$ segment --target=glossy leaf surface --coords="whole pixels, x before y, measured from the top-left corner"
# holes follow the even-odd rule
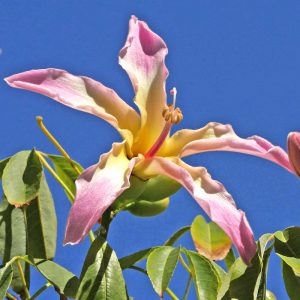
[[[217,295],[220,281],[217,270],[214,267],[211,261],[195,252],[186,250],[185,252],[187,257],[192,275],[193,280],[196,291],[197,297],[200,300],[213,300],[217,299]]]
[[[273,248],[273,245],[266,247],[272,238],[272,234],[266,234],[261,237],[257,243],[257,252],[251,262],[251,265],[246,266],[239,257],[232,266],[222,282],[218,297],[218,299],[228,299],[233,298],[249,300],[251,299],[261,300],[265,300],[266,294],[266,284],[267,270],[269,257]]]
[[[147,272],[150,279],[153,287],[157,294],[162,297],[164,292],[168,286],[169,283],[173,275],[178,259],[180,252],[180,248],[174,248],[170,246],[163,246],[157,248],[151,252],[148,258],[147,263]]]
[[[0,300],[2,300],[5,298],[6,292],[8,289],[11,283],[13,275],[13,271],[11,266],[9,265],[7,265],[0,269]]]
[[[42,174],[43,169],[38,157],[33,149],[32,151],[22,151],[16,154],[10,158],[5,167],[3,171],[2,180],[3,190],[5,195],[7,199],[10,204],[20,206],[28,203],[38,196],[39,191],[40,187],[40,182]]]
[[[0,205],[0,255],[4,263],[9,262],[13,257],[18,256],[22,256],[26,255],[26,250],[27,245],[26,236],[26,222],[24,213],[22,208],[16,208],[8,203],[4,196]],[[20,274],[15,264],[12,264],[13,270],[12,288],[15,292],[20,293],[23,291],[23,285],[21,281]],[[22,268],[28,279],[29,273],[29,268],[25,267],[25,263],[21,262]]]
[[[38,196],[31,203],[26,209],[26,221],[27,227],[28,245],[28,249],[27,254],[35,258],[48,259],[55,257],[56,243],[57,227],[56,214],[52,196],[44,175],[43,175],[41,180],[41,184]]]
[[[98,299],[109,300],[125,300],[127,299],[125,283],[123,277],[121,268],[119,262],[115,253],[109,245],[101,237],[97,237],[91,246],[86,257],[80,278],[80,283],[76,298],[78,300]]]

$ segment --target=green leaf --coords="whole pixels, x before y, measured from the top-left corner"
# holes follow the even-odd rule
[[[76,297],[76,293],[79,285],[79,279],[72,273],[63,267],[54,262],[49,260],[35,259],[27,257],[26,260],[31,264],[51,283],[57,288],[59,292],[67,297],[74,298]]]
[[[284,278],[285,287],[289,296],[293,300],[299,298],[300,290],[300,227],[290,227],[282,231],[275,232],[275,237],[274,248],[276,253],[282,260],[283,280]]]
[[[163,246],[155,249],[151,252],[148,258],[147,263],[147,272],[152,284],[154,289],[159,296],[163,298],[163,294],[167,287],[173,275],[178,259],[180,252],[180,247],[174,248],[170,246]]]
[[[26,214],[27,233],[28,239],[28,249],[27,254],[35,258],[46,259],[50,259],[55,256],[56,244],[57,227],[56,214],[52,196],[44,175],[43,175],[41,180],[41,184],[39,194],[30,204],[25,210]]]
[[[164,246],[173,246],[176,241],[184,234],[189,231],[190,231],[191,227],[192,226],[185,226],[181,228],[174,233],[164,244]]]
[[[4,159],[0,161],[0,180],[2,177],[3,171],[10,158],[11,157]]]
[[[75,196],[76,191],[75,182],[78,176],[77,172],[74,169],[71,165],[69,161],[63,156],[56,155],[52,155],[48,154],[47,156],[51,161],[53,164],[54,168],[56,172],[60,178]],[[81,172],[84,170],[82,166],[78,163],[74,161],[73,162],[78,168]],[[70,200],[70,197],[67,192],[66,194]]]
[[[122,269],[124,269],[128,268],[141,261],[147,258],[152,251],[158,247],[154,247],[152,248],[148,248],[134,253],[124,257],[118,260]]]
[[[198,215],[194,220],[191,226],[191,235],[198,253],[212,260],[221,260],[225,258],[231,247],[232,243],[230,239],[220,227],[216,223],[212,222],[207,223],[202,215]]]
[[[165,211],[169,205],[169,198],[166,198],[161,200],[153,202],[154,201],[137,200],[137,201],[134,205],[130,206],[127,210],[131,213],[136,216],[143,217],[148,217],[157,215]]]
[[[191,251],[185,250],[185,254],[186,254],[194,283],[195,289],[196,289],[197,299],[202,300],[213,300],[217,299],[217,294],[220,281],[218,274],[211,261],[195,252]]]
[[[13,275],[13,271],[11,266],[9,265],[7,265],[0,269],[0,300],[2,300],[5,298],[6,292],[8,289],[11,283]]]
[[[26,255],[26,231],[25,218],[23,208],[16,208],[8,203],[4,196],[0,205],[0,255],[4,263],[9,262],[13,257],[18,256],[22,256]],[[23,290],[23,286],[17,266],[14,263],[13,268],[13,272],[12,289],[17,293],[21,293]],[[25,274],[29,283],[29,269],[24,262],[21,262],[22,269]]]
[[[225,278],[225,284],[223,281],[219,292],[218,299],[224,299],[220,296],[226,296],[226,291],[224,288],[224,286],[228,285],[228,281],[230,276],[230,285],[228,291],[231,298],[234,298],[246,300],[254,299],[259,300],[265,300],[266,290],[266,280],[268,263],[269,257],[273,248],[273,245],[267,247],[268,242],[272,239],[272,234],[266,234],[261,237],[257,243],[257,252],[251,262],[251,265],[248,266],[244,264],[240,258],[235,261],[230,270]]]
[[[178,191],[181,187],[181,185],[176,181],[166,176],[160,175],[146,181],[146,184],[144,192],[140,195],[138,199],[148,201],[156,201],[161,200],[170,196]]]
[[[274,244],[275,251],[280,258],[291,267],[296,275],[300,277],[300,227],[290,227],[283,231],[279,231],[275,233],[275,246]]]
[[[225,262],[227,270],[229,270],[234,263],[236,259],[234,252],[232,248],[230,248],[230,249],[224,260],[225,260]]]
[[[80,283],[76,298],[78,300],[100,299],[107,300],[127,300],[126,288],[121,268],[115,253],[105,240],[103,240],[100,236],[95,239],[90,248],[84,263],[80,278]]]
[[[5,167],[3,173],[2,180],[3,190],[9,203],[13,205],[17,205],[20,206],[30,202],[38,196],[40,186],[40,182],[42,174],[43,169],[38,157],[33,149],[32,151],[22,151],[16,154],[10,158]]]
[[[282,262],[282,271],[285,287],[290,299],[293,300],[297,300],[299,299],[300,291],[300,277],[296,276],[293,270],[288,264],[283,261]]]

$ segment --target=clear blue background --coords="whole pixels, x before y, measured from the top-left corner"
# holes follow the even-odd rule
[[[184,113],[184,121],[177,127],[198,128],[210,121],[217,121],[232,124],[239,134],[244,137],[258,134],[285,148],[287,134],[291,131],[300,130],[300,0],[280,1],[271,0],[233,1],[145,1],[99,0],[79,1],[1,0],[0,5],[0,78],[29,69],[52,67],[66,69],[73,73],[92,77],[115,89],[123,99],[132,104],[133,92],[126,74],[118,65],[118,52],[125,40],[131,13],[146,21],[153,30],[163,37],[170,49],[166,62],[170,72],[167,85],[168,89],[174,86],[178,89],[178,104]],[[35,115],[42,115],[47,126],[62,143],[73,158],[86,167],[96,162],[100,154],[109,150],[112,142],[121,139],[114,129],[96,117],[69,109],[39,95],[9,88],[2,80],[0,86],[0,159],[19,151],[34,147],[45,152],[57,152],[40,131],[35,121]],[[233,195],[239,207],[245,210],[257,238],[263,233],[276,231],[291,225],[300,225],[300,180],[276,165],[258,158],[232,153],[206,153],[186,159],[191,165],[207,167],[214,178],[222,182]],[[187,192],[181,190],[172,199],[170,208],[160,216],[146,219],[134,217],[126,213],[121,214],[112,224],[109,241],[119,257],[144,248],[164,242],[170,234],[180,227],[189,224],[201,210]],[[58,239],[57,256],[55,260],[79,275],[89,243],[88,239],[78,246],[61,247],[69,204],[59,185],[48,176],[52,189],[58,215]],[[144,275],[126,270],[125,274],[130,294],[137,299],[157,299],[150,283]],[[288,299],[281,278],[279,260],[273,255],[270,265],[268,287],[280,299]],[[180,266],[171,286],[180,298],[187,279]],[[36,291],[43,283],[43,279],[34,274],[31,291]],[[49,289],[40,299],[55,299],[53,290]],[[190,247],[194,247],[187,236],[181,242]],[[191,293],[189,299],[195,299],[195,294]]]

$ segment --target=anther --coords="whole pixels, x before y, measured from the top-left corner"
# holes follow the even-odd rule
[[[162,115],[164,118],[166,122],[170,122],[173,124],[177,124],[183,119],[183,115],[181,111],[178,107],[174,109],[174,107],[173,105],[169,105],[168,107],[163,110]]]

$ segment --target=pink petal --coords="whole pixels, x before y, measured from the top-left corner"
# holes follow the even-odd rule
[[[249,264],[256,251],[256,246],[251,228],[247,220],[244,212],[236,208],[234,201],[231,195],[227,192],[222,184],[212,179],[205,168],[201,167],[195,168],[186,164],[179,159],[173,161],[160,157],[156,157],[141,163],[144,166],[142,176],[146,176],[165,175],[177,181],[187,189],[187,190],[212,220],[220,226],[231,239],[235,245],[245,263]],[[140,165],[136,167],[140,170]]]
[[[124,68],[131,80],[136,94],[134,100],[140,110],[142,121],[142,130],[140,134],[148,139],[142,139],[141,143],[135,144],[136,152],[145,153],[155,141],[164,127],[165,122],[162,116],[162,112],[166,105],[166,101],[165,82],[168,72],[164,62],[167,52],[167,48],[163,40],[148,27],[146,23],[139,21],[136,17],[132,16],[129,23],[129,33],[125,45],[121,50],[119,56],[119,63]]]
[[[96,81],[87,77],[75,76],[63,70],[55,69],[41,69],[39,70],[33,70],[13,75],[5,79],[8,84],[13,87],[27,90],[42,94],[51,98],[69,107],[89,113],[93,114],[105,120],[121,132],[124,138],[138,130],[140,125],[140,118],[136,112],[111,89]]]
[[[288,136],[288,144],[287,142],[288,148],[288,154],[290,162],[294,169],[296,174],[300,177],[300,132],[291,132]]]
[[[80,242],[97,222],[105,211],[125,189],[130,187],[129,179],[132,169],[138,158],[135,158],[129,161],[126,156],[125,143],[114,143],[111,151],[101,156],[99,163],[90,167],[84,171],[76,181],[76,187],[77,189],[75,202],[70,211],[67,223],[64,244],[76,244]]]
[[[210,151],[224,151],[237,152],[257,156],[271,161],[285,168],[290,172],[295,173],[289,161],[287,153],[281,148],[272,144],[264,138],[257,136],[253,136],[246,139],[240,138],[234,131],[230,125],[225,125],[218,123],[212,123],[214,122],[208,124],[203,128],[196,131],[182,131],[175,135],[171,144],[176,142],[183,147],[180,156],[182,157],[198,153]]]

